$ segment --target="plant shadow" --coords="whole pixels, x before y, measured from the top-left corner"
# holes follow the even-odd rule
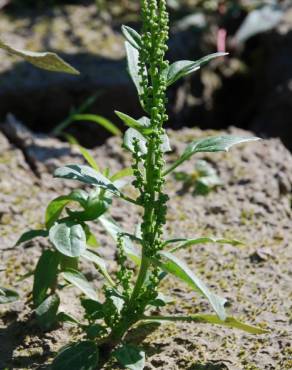
[[[29,318],[25,321],[22,322],[18,321],[17,316],[12,319],[11,317],[7,317],[9,322],[6,327],[0,329],[0,369],[13,369],[36,368],[40,370],[44,370],[50,368],[44,364],[52,354],[49,345],[45,343],[42,339],[44,336],[44,332],[39,329],[33,319]],[[38,347],[37,345],[37,340],[40,339],[41,343]],[[19,353],[15,353],[16,348],[20,348]],[[29,337],[33,338],[31,343]],[[36,343],[32,343],[36,340]]]
[[[221,362],[208,362],[206,363],[200,363],[194,364],[187,368],[187,370],[228,370],[228,369],[227,365]]]

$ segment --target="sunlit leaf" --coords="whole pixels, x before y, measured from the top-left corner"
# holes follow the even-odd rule
[[[51,228],[49,232],[49,238],[51,242],[59,252],[69,257],[78,257],[85,251],[86,247],[86,235],[81,225],[77,224],[67,221],[68,222],[57,223],[53,226]]]
[[[202,238],[190,239],[175,239],[169,240],[164,243],[165,246],[170,244],[173,243],[182,242],[177,246],[175,247],[170,250],[171,253],[178,251],[178,250],[193,246],[193,245],[204,244],[212,243],[221,244],[229,244],[235,246],[240,245],[244,244],[243,243],[237,240],[233,239],[217,238],[207,237],[200,237]]]
[[[128,369],[133,370],[143,370],[145,365],[145,352],[138,348],[138,347],[128,344],[124,344],[124,345],[116,350],[113,354],[114,356],[122,366]]]
[[[194,315],[182,316],[145,316],[144,319],[148,321],[148,318],[151,322],[156,320],[161,323],[164,321],[178,322],[180,321],[200,323],[214,324],[223,326],[231,328],[235,328],[246,332],[252,334],[264,334],[269,332],[269,331],[261,328],[244,323],[232,317],[227,316],[225,320],[221,320],[218,316],[214,315],[206,314],[192,314]]]
[[[93,185],[109,191],[118,196],[121,194],[120,192],[111,181],[101,174],[92,168],[88,166],[81,165],[77,165],[68,165],[59,168],[55,170],[54,177],[66,179],[76,180],[89,185]]]
[[[172,64],[163,72],[166,78],[167,84],[167,86],[169,86],[175,82],[182,77],[183,77],[192,73],[200,69],[202,66],[210,61],[215,58],[220,57],[227,55],[229,54],[220,52],[218,53],[211,54],[200,59],[196,61],[190,61],[186,60],[178,61]]]
[[[137,49],[128,42],[126,41],[125,43],[127,58],[128,71],[132,80],[134,83],[138,92],[139,96],[141,96],[143,92],[142,81],[142,79],[139,72],[139,53]]]
[[[122,25],[121,29],[123,34],[126,39],[135,49],[139,50],[141,46],[141,37],[139,33],[130,27],[125,25]]]
[[[261,140],[257,137],[237,136],[227,135],[225,136],[215,136],[198,139],[189,144],[186,148],[182,155],[177,161],[173,163],[173,165],[164,172],[164,176],[172,171],[182,163],[187,160],[196,153],[205,152],[227,152],[233,145],[249,142]]]
[[[161,257],[162,257],[161,261],[155,259],[154,261],[162,270],[175,276],[189,285],[193,289],[198,292],[202,295],[206,297],[217,314],[220,319],[223,320],[227,317],[225,312],[224,305],[226,303],[226,299],[220,297],[211,292],[207,286],[194,274],[186,264],[171,253],[167,252],[160,252]]]
[[[147,141],[146,139],[140,132],[133,128],[129,128],[125,133],[124,138],[124,142],[123,140],[124,147],[133,153],[134,152],[134,148],[133,141],[137,140],[138,147],[141,154],[146,154],[147,152]],[[171,151],[168,135],[166,133],[161,136],[162,141],[161,148],[162,152],[167,152]]]
[[[62,273],[63,278],[72,284],[77,287],[89,298],[97,301],[98,299],[95,289],[92,286],[88,281],[84,275],[78,271],[72,269],[68,269]]]
[[[39,68],[51,71],[67,73],[77,75],[80,73],[74,68],[62,59],[56,54],[51,52],[32,52],[32,51],[16,49],[2,40],[0,38],[0,48],[3,49],[9,53],[20,57],[24,59],[28,62]]]
[[[128,127],[133,128],[140,132],[142,135],[146,135],[150,134],[153,130],[147,125],[143,125],[144,121],[134,119],[128,115],[118,111],[115,111],[116,114]]]
[[[62,348],[57,355],[52,364],[52,370],[96,370],[98,365],[99,359],[99,352],[98,348],[94,342],[90,341],[82,341],[80,342],[72,343]]]

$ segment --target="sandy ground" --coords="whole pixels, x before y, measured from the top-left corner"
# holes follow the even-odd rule
[[[200,245],[178,253],[208,284],[215,292],[227,298],[229,313],[249,323],[261,325],[271,330],[269,334],[253,336],[234,330],[207,325],[189,324],[164,324],[146,338],[138,337],[147,354],[146,369],[189,370],[225,369],[236,370],[274,369],[283,370],[292,368],[291,324],[292,270],[291,194],[292,180],[292,157],[278,139],[236,147],[230,153],[196,156],[210,162],[217,170],[224,184],[206,196],[194,195],[191,188],[186,189],[170,175],[167,187],[170,198],[166,235],[170,237],[187,237],[210,236],[235,238],[245,242],[245,246]],[[0,369],[47,369],[55,352],[64,344],[80,335],[75,329],[67,325],[46,333],[39,331],[33,316],[29,299],[32,278],[20,282],[19,277],[33,269],[42,249],[50,247],[44,238],[15,248],[11,248],[21,233],[29,228],[41,227],[45,205],[54,197],[68,192],[72,183],[66,183],[52,178],[51,174],[54,168],[63,163],[83,163],[76,149],[71,150],[68,145],[51,138],[31,136],[28,132],[24,132],[11,143],[0,133],[0,263],[6,267],[6,271],[0,273],[1,285],[15,287],[22,297],[18,302],[0,307]],[[168,278],[161,287],[161,291],[172,297],[175,301],[164,309],[163,313],[211,312],[210,306],[183,284]],[[129,157],[119,146],[119,139],[113,138],[92,152],[97,161],[104,168],[118,169],[129,164]],[[168,161],[174,160],[190,140],[209,133],[194,129],[185,129],[178,132],[169,132],[173,151],[168,157]],[[136,210],[119,201],[114,202],[119,205],[109,212],[129,231],[133,230],[138,218]],[[96,235],[101,244],[100,252],[109,262],[109,270],[114,271],[115,246],[111,239],[96,227]],[[80,316],[81,312],[73,288],[62,292],[62,309]],[[87,277],[99,288],[102,282],[99,273],[89,264],[82,267]],[[190,173],[194,171],[195,157],[179,169]],[[231,128],[228,133],[249,134]]]

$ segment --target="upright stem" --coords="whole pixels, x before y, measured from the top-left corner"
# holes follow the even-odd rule
[[[158,279],[156,270],[151,270],[151,258],[156,256],[162,244],[161,240],[162,230],[165,221],[166,205],[167,198],[163,193],[164,180],[162,175],[164,166],[163,153],[161,149],[162,137],[164,133],[163,124],[168,118],[166,114],[166,99],[165,95],[166,85],[164,70],[168,65],[164,58],[167,47],[166,44],[168,36],[168,15],[166,9],[166,0],[141,0],[141,8],[143,24],[141,39],[141,46],[139,50],[139,72],[142,82],[143,93],[140,97],[145,111],[150,119],[151,133],[147,138],[147,153],[141,156],[137,142],[133,141],[134,148],[133,159],[133,171],[136,179],[134,184],[140,192],[139,204],[144,208],[143,221],[141,226],[142,238],[142,257],[139,272],[132,292],[122,312],[122,316],[117,324],[113,329],[108,342],[111,345],[118,342],[132,325],[139,320],[149,301],[155,296]],[[147,286],[145,283],[147,277]]]

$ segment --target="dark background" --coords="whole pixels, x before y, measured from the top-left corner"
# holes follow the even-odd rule
[[[226,48],[230,53],[229,57],[216,60],[192,76],[179,81],[169,90],[169,127],[176,129],[186,126],[217,129],[235,126],[250,130],[263,137],[280,137],[288,148],[292,149],[292,8],[289,1],[260,1],[255,8],[253,1],[210,1],[187,0],[178,2],[170,1],[171,23],[171,34],[168,57],[171,62],[182,59],[194,60],[210,53],[216,52],[216,40],[219,28],[227,30]],[[0,4],[0,36],[9,42],[36,51],[55,50],[82,73],[78,77],[50,73],[36,69],[18,59],[12,58],[1,52],[0,67],[0,119],[5,124],[7,113],[12,113],[15,117],[36,132],[49,132],[67,117],[72,107],[78,107],[90,96],[97,94],[96,102],[86,111],[107,117],[116,124],[121,125],[112,111],[119,110],[137,117],[142,114],[133,85],[126,72],[122,38],[120,28],[123,23],[139,30],[139,2],[130,0],[94,1],[55,1],[3,0]],[[263,32],[256,31],[242,43],[236,37],[238,30],[251,13],[266,6],[273,6],[276,11],[282,11],[283,15],[278,23]],[[72,124],[67,131],[75,136],[85,146],[92,147],[103,142],[109,133],[102,128],[87,122],[82,124]]]

